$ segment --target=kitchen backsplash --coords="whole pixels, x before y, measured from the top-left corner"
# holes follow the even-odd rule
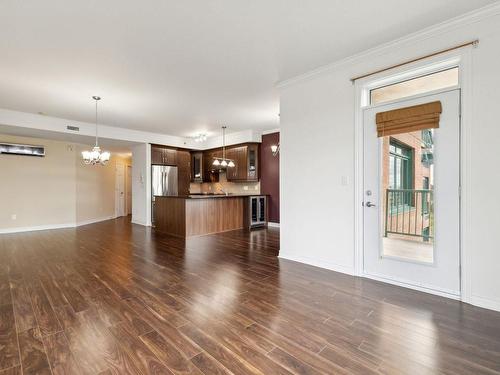
[[[190,183],[190,193],[221,193],[222,191],[227,192],[233,194],[260,194],[260,182],[242,182],[236,183],[227,181],[225,173],[221,172],[219,176],[219,182],[215,183]]]

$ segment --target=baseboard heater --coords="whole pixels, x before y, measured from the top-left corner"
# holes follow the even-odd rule
[[[25,156],[29,156],[44,157],[45,155],[45,150],[44,146],[36,145],[10,144],[12,143],[0,143],[0,154],[21,155]]]

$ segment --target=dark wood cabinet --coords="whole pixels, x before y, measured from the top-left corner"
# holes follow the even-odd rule
[[[191,155],[191,181],[194,182],[203,182],[203,153],[201,152],[193,152]]]
[[[235,163],[235,167],[227,169],[226,175],[228,181],[258,181],[259,177],[258,172],[258,164],[259,144],[249,144],[228,148],[226,154],[228,159],[232,159]]]
[[[177,164],[177,150],[175,149],[167,148],[159,146],[154,146],[154,144],[151,148],[151,164],[163,165],[176,166]]]
[[[191,153],[187,150],[168,148],[163,146],[151,145],[151,164],[156,165],[177,166],[178,182],[178,195],[187,195],[189,194],[191,178]]]
[[[181,150],[176,150],[176,161],[178,169],[178,195],[182,196],[189,195],[190,190],[191,174],[191,156],[189,151]]]
[[[154,164],[159,164],[159,165],[163,164],[163,159],[164,161],[163,154],[163,149],[159,147],[152,146],[151,149],[151,163]]]
[[[164,157],[164,164],[173,166],[177,165],[177,156],[179,151],[172,149],[165,148],[163,151]]]
[[[216,150],[209,150],[203,152],[202,160],[203,170],[203,174],[202,178],[203,182],[219,182],[219,170],[215,168],[212,164],[215,157],[222,157],[222,151]]]

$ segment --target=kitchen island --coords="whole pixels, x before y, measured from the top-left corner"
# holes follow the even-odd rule
[[[248,207],[248,201],[249,195],[208,195],[202,195],[172,196],[155,196],[155,214],[154,218],[155,224],[155,230],[179,237],[186,237],[216,233],[240,229],[247,227]]]

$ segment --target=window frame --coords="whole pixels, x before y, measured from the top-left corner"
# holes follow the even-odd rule
[[[419,75],[411,76],[405,79],[393,82],[389,82],[381,85],[368,88],[368,93],[367,91],[368,99],[368,105],[371,106],[383,105],[389,103],[402,100],[408,98],[419,95],[426,95],[435,91],[446,90],[458,86],[460,82],[460,69],[458,65],[443,68],[438,70],[426,72]],[[436,88],[426,91],[419,93],[414,93],[410,95],[402,96],[395,99],[373,103],[373,97],[372,95],[374,91],[401,84],[422,78],[431,76],[453,70],[457,70],[457,84],[440,88]]]

